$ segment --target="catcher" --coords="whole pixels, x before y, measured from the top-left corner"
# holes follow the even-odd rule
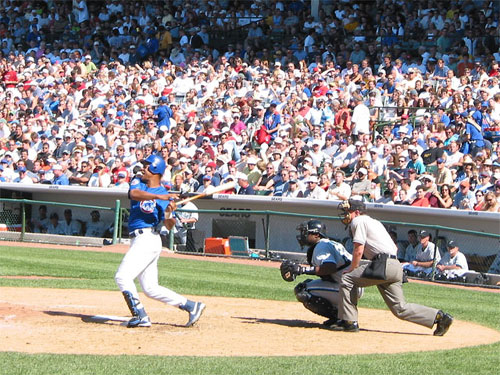
[[[329,239],[326,235],[326,227],[318,220],[310,220],[300,224],[297,228],[300,232],[297,239],[301,245],[308,245],[307,258],[309,266],[300,265],[290,261],[284,261],[280,267],[282,278],[286,281],[291,282],[295,280],[297,275],[305,274],[319,276],[319,279],[308,279],[296,285],[294,290],[297,300],[303,303],[304,307],[316,314],[328,318],[322,323],[326,326],[330,326],[337,321],[337,307],[340,300],[339,295],[339,283],[343,270],[350,266],[352,257],[347,251],[342,244]],[[363,292],[363,288],[354,288],[352,299],[356,301],[360,298]]]

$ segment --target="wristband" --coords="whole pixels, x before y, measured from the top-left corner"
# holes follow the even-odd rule
[[[309,267],[303,266],[305,267],[301,267],[300,272],[301,274],[314,275],[316,274],[316,270],[314,266]]]

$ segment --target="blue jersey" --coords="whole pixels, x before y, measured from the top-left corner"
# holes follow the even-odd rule
[[[157,200],[139,201],[131,200],[129,223],[129,231],[133,231],[137,229],[155,227],[165,219],[165,212],[170,202],[166,200]],[[148,188],[146,184],[139,179],[134,179],[131,183],[130,190],[137,189],[155,194],[168,194],[168,191],[162,186],[154,188]]]

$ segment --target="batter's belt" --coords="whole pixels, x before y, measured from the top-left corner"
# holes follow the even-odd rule
[[[159,234],[159,233],[156,228],[152,227],[146,227],[148,228],[143,228],[137,229],[131,232],[129,232],[129,238],[134,238],[142,234],[148,233]]]

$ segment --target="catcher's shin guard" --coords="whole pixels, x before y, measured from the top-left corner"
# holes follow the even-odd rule
[[[307,282],[312,280],[305,280],[307,281],[297,284],[294,290],[297,300],[303,304],[305,308],[318,315],[332,319],[336,320],[338,311],[336,307],[332,305],[330,301],[322,297],[312,295],[307,289],[306,286]]]
[[[151,322],[144,308],[139,300],[133,296],[131,292],[127,291],[124,291],[123,294],[125,300],[133,317],[133,318],[128,321],[127,327],[131,328],[138,327],[151,327]]]

